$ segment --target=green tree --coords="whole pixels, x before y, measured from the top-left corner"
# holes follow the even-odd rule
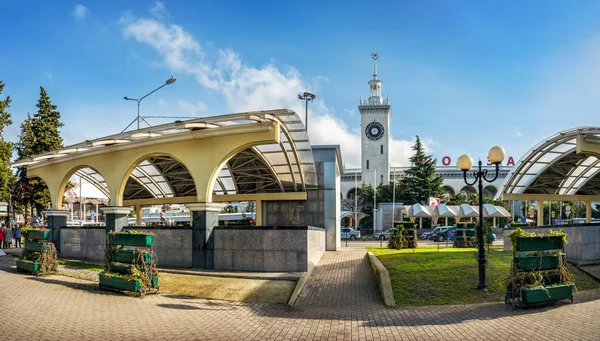
[[[11,193],[15,180],[13,173],[10,167],[10,161],[12,157],[13,149],[13,145],[11,142],[4,140],[3,132],[5,128],[13,123],[11,116],[7,111],[11,101],[10,96],[7,96],[4,100],[0,100],[0,200],[7,202],[10,200]],[[0,81],[0,94],[3,92],[5,84],[4,82]]]
[[[436,175],[436,160],[430,155],[426,155],[421,142],[419,136],[416,136],[416,140],[413,148],[414,155],[409,159],[412,165],[405,173],[405,177],[402,181],[402,185],[405,190],[405,203],[410,204],[417,203],[426,204],[429,197],[440,197],[444,192],[442,185],[444,179],[440,176]]]
[[[29,114],[27,118],[21,125],[21,132],[20,139],[17,145],[17,152],[18,160],[20,160],[36,155],[52,151],[63,147],[63,140],[60,134],[60,128],[65,125],[60,121],[61,114],[56,110],[57,106],[53,104],[44,88],[40,86],[40,97],[36,105],[38,111],[31,117]],[[15,191],[16,196],[20,202],[20,207],[29,208],[33,216],[33,207],[38,213],[50,205],[50,194],[46,185],[40,178],[28,179],[26,169],[22,167],[17,172],[18,179]]]

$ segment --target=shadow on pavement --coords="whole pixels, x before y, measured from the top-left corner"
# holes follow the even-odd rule
[[[202,308],[194,306],[181,304],[158,304],[157,306],[164,308],[174,309],[181,310],[202,310]]]
[[[48,277],[39,277],[31,276],[26,279],[40,282],[49,284],[62,285],[70,288],[98,293],[109,293],[107,292],[100,291],[97,283],[89,282],[91,283],[80,283],[69,281],[64,281],[57,278],[60,276],[53,276],[52,278]]]

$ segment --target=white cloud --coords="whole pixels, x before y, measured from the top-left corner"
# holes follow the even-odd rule
[[[169,17],[169,15],[165,7],[163,2],[157,1],[156,1],[153,6],[150,10],[150,14],[154,17],[159,20],[164,20]]]
[[[185,116],[195,116],[199,113],[205,111],[206,111],[207,107],[205,103],[201,101],[194,103],[189,102],[180,99],[178,102],[178,106],[180,110],[184,115]]]
[[[169,16],[163,4],[158,2],[151,11],[154,18],[137,18],[128,13],[119,20],[125,39],[132,39],[152,47],[156,52],[159,60],[156,64],[175,72],[193,77],[199,84],[225,97],[227,109],[236,112],[283,108],[294,110],[304,120],[304,104],[297,99],[297,94],[307,89],[316,89],[328,80],[322,76],[315,77],[309,82],[305,81],[299,71],[290,65],[280,69],[271,63],[258,67],[247,65],[233,49],[215,49],[209,46],[204,47],[179,25],[165,23],[161,18]],[[309,105],[309,134],[312,144],[339,144],[347,167],[356,167],[360,165],[360,131],[349,127],[332,112],[322,99],[318,99]],[[402,141],[392,140],[391,145],[392,150],[391,157],[392,165],[408,165],[407,157],[411,154],[410,147],[413,141]],[[197,112],[207,109],[203,102],[199,102],[195,104],[179,102],[180,109]]]
[[[88,8],[80,4],[76,4],[72,12],[72,14],[75,18],[78,21],[82,21],[91,14]]]

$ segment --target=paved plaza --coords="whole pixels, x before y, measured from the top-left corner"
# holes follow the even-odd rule
[[[141,299],[99,291],[96,283],[59,276],[43,278],[17,274],[12,267],[0,263],[0,335],[2,340],[272,340],[356,340],[360,339],[371,340],[598,340],[600,336],[600,292],[587,292],[576,296],[575,304],[560,303],[544,308],[517,310],[500,303],[473,305],[406,308],[385,308],[381,302],[364,249],[350,248],[342,251],[327,252],[313,273],[295,306],[215,301],[164,294]]]

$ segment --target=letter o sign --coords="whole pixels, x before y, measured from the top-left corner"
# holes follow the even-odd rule
[[[449,166],[451,163],[451,158],[448,156],[444,156],[442,159],[442,164],[445,166]]]

